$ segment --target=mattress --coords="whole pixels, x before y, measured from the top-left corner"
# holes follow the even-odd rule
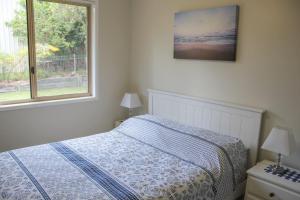
[[[188,199],[192,200],[211,199],[224,199],[234,193],[238,187],[245,179],[245,175],[247,156],[243,143],[237,138],[217,134],[207,130],[190,127],[151,115],[143,115],[128,119],[118,127],[109,132],[85,137],[4,152],[0,154],[0,199],[84,199],[118,199],[122,200],[149,199]]]

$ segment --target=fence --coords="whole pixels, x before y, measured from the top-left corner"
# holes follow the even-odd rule
[[[74,55],[60,56],[52,56],[45,58],[37,60],[37,65],[39,69],[44,69],[45,71],[52,72],[56,72],[60,71],[67,72],[75,72],[80,69],[86,69],[87,63],[87,57],[84,55],[80,55],[72,54]]]
[[[48,89],[67,88],[74,88],[87,87],[88,85],[88,80],[87,76],[78,76],[74,77],[68,77],[50,78],[38,80],[38,88],[39,90]],[[29,91],[31,86],[27,83],[24,84],[20,84],[1,88],[0,86],[0,93],[14,92]]]
[[[60,56],[51,56],[46,58],[38,59],[37,62],[37,68],[43,70],[47,72],[77,72],[77,70],[86,70],[87,64],[87,57],[84,55],[80,55],[72,54],[74,55]],[[29,66],[27,57],[23,57],[18,59],[16,58],[6,63],[2,63],[0,66],[0,72],[1,74],[6,73],[18,73],[28,71],[28,66]]]

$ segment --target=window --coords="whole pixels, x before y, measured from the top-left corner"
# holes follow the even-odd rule
[[[53,100],[88,96],[92,96],[92,71],[91,67],[92,63],[91,37],[91,5],[83,3],[76,3],[64,0],[0,0],[0,105],[38,101]]]

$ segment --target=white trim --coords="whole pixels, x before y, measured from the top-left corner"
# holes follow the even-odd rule
[[[96,101],[99,99],[95,96],[90,96],[88,97],[84,97],[65,99],[56,100],[46,101],[42,101],[23,103],[16,104],[2,105],[0,107],[0,112],[3,111],[10,111],[24,109],[40,108],[43,107],[54,106],[70,104],[88,102],[92,101]]]
[[[177,97],[182,98],[184,98],[192,100],[200,101],[212,104],[220,105],[228,107],[235,108],[247,111],[256,112],[261,114],[265,112],[266,111],[265,109],[257,108],[246,106],[239,105],[231,103],[224,102],[220,101],[203,98],[200,97],[190,96],[185,95],[171,92],[162,91],[160,90],[148,89],[148,93],[150,94],[151,93],[163,94],[165,95]]]

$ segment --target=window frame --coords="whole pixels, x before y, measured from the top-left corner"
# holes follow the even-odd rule
[[[71,5],[82,6],[86,8],[87,12],[87,60],[88,92],[84,93],[79,93],[59,95],[49,96],[38,96],[37,80],[36,51],[35,31],[34,14],[34,5],[33,0],[26,0],[27,25],[28,45],[29,74],[30,88],[30,99],[19,100],[7,101],[0,102],[0,106],[17,106],[18,104],[22,104],[38,102],[55,101],[66,100],[70,100],[78,98],[95,97],[94,90],[94,72],[93,68],[94,64],[94,48],[92,44],[96,39],[93,33],[95,24],[94,22],[95,18],[92,13],[93,9],[93,4],[91,3],[80,1],[80,2],[72,0],[42,0],[48,2],[64,4]]]

